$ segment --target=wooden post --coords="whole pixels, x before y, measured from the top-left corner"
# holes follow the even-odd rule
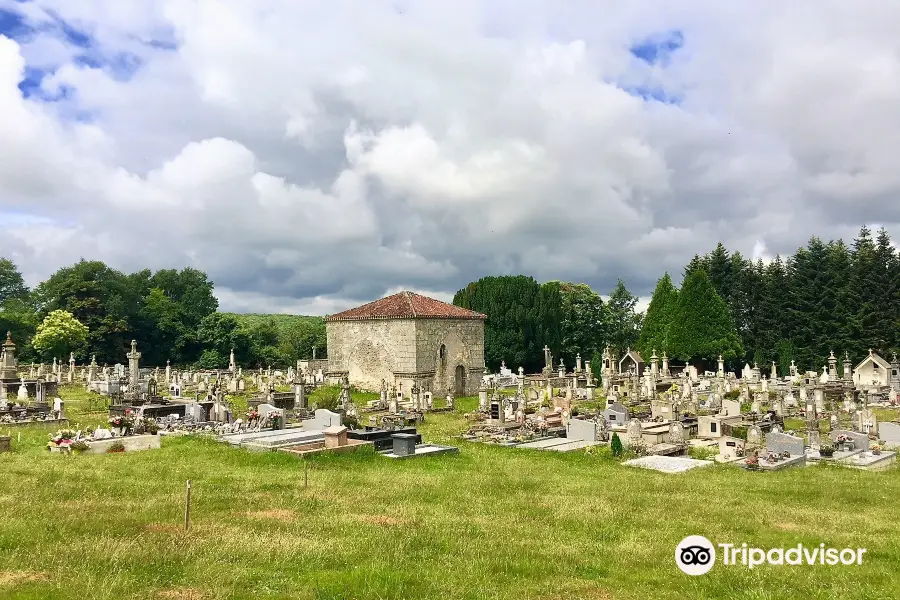
[[[187,480],[186,485],[186,496],[185,519],[185,531],[189,531],[190,521],[190,512],[191,490],[191,480]]]

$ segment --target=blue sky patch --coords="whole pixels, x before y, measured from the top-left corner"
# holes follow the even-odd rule
[[[648,102],[657,102],[674,105],[680,105],[684,99],[680,96],[675,94],[670,94],[660,87],[656,87],[643,85],[623,87],[622,89],[633,96],[639,97]]]
[[[651,65],[666,64],[673,53],[684,46],[684,34],[679,30],[672,30],[660,34],[656,34],[647,38],[639,43],[632,46],[630,50],[633,56]]]
[[[33,34],[33,29],[26,23],[24,18],[20,13],[5,9],[0,9],[0,35],[4,35],[15,40],[20,39],[23,37],[28,37]]]

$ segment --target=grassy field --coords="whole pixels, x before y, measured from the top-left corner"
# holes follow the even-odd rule
[[[275,453],[255,454],[203,439],[166,438],[158,451],[90,456],[50,455],[44,448],[50,427],[32,426],[12,430],[14,451],[0,457],[0,599],[75,597],[100,599],[334,598],[655,599],[900,598],[900,538],[896,502],[900,495],[900,471],[869,473],[822,466],[765,474],[718,466],[674,476],[625,468],[606,453],[562,455],[461,443],[461,454],[396,462],[368,453],[309,459],[307,487],[301,460]],[[674,566],[675,545],[689,534],[702,534],[717,543],[746,543],[763,548],[798,545],[868,548],[863,566],[716,567],[707,575],[689,578]],[[446,441],[466,427],[460,413],[473,408],[472,399],[459,402],[459,413],[431,415],[422,430],[428,441]],[[85,392],[62,390],[73,425],[105,420],[103,412],[89,413]],[[185,480],[193,480],[191,530],[183,531]]]

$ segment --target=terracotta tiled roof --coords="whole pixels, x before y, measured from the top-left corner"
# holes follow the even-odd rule
[[[408,291],[403,291],[361,306],[326,317],[326,321],[421,318],[433,319],[487,319],[486,315],[462,308]]]

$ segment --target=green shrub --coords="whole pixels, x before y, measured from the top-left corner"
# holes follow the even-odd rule
[[[698,460],[709,460],[713,458],[718,452],[715,448],[692,446],[689,450],[689,454],[690,458]]]
[[[740,390],[736,389],[734,389],[724,394],[724,398],[730,400],[736,400],[740,395]]]
[[[748,427],[744,426],[734,426],[732,429],[732,437],[740,438],[741,439],[746,440],[747,438]]]
[[[617,433],[613,433],[610,444],[610,448],[613,456],[616,457],[621,457],[624,453],[624,448],[622,443]]]

